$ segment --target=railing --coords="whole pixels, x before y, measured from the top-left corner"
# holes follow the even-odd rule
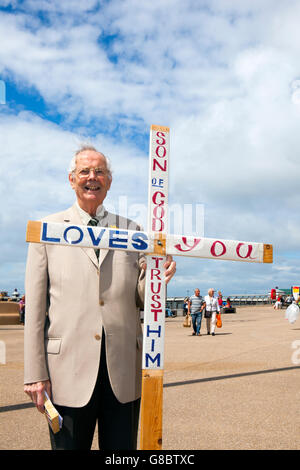
[[[229,296],[231,304],[234,305],[240,305],[238,306],[247,305],[256,305],[271,304],[271,300],[269,296],[267,295],[252,294],[250,295],[233,295]]]
[[[223,305],[225,300],[229,297],[232,306],[255,305],[260,305],[271,304],[272,302],[269,295],[257,294],[248,294],[242,295],[236,294],[238,295],[223,296]],[[177,312],[177,315],[180,316],[184,313],[183,309],[184,299],[183,297],[177,297],[171,298],[170,296],[167,300],[167,307]]]

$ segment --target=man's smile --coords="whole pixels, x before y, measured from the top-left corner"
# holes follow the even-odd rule
[[[93,192],[99,191],[101,188],[101,186],[100,185],[95,183],[96,184],[90,184],[85,186],[84,188],[86,191]]]

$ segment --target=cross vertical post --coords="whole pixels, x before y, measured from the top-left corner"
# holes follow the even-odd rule
[[[162,446],[162,422],[163,390],[164,344],[165,320],[166,287],[164,279],[164,264],[166,260],[166,235],[168,231],[168,191],[169,153],[169,128],[152,125],[150,133],[149,167],[148,202],[148,231],[154,238],[154,253],[146,256],[147,262],[145,294],[144,319],[143,350],[142,379],[141,420],[141,434],[140,447],[144,450],[160,450]]]

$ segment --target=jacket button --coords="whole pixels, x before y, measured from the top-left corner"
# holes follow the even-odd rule
[[[99,302],[100,306],[103,306],[104,305],[104,301],[100,299]]]
[[[95,338],[98,342],[101,338],[101,336],[97,334],[96,333]]]

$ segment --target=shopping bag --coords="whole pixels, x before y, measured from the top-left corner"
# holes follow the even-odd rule
[[[186,315],[183,323],[183,327],[191,327],[191,319],[190,315]]]
[[[299,307],[295,304],[297,303],[293,303],[286,309],[285,316],[285,317],[291,324],[295,322],[299,315]]]
[[[223,327],[222,326],[221,314],[219,313],[217,314],[216,315],[216,326],[219,328]]]

